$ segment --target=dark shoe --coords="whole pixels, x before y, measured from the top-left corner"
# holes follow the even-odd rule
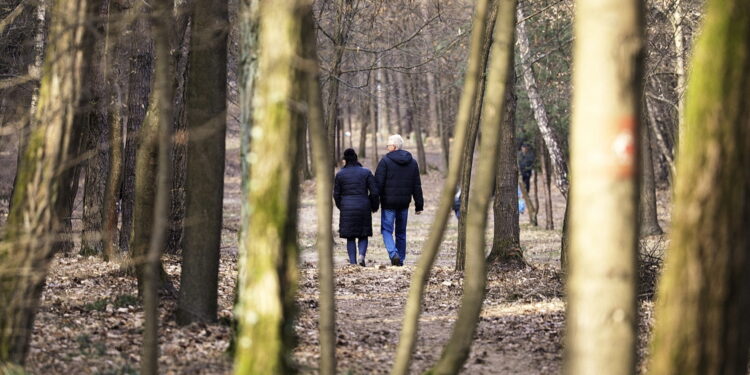
[[[359,263],[360,266],[365,267],[366,265],[366,263],[365,256],[360,256]]]
[[[391,265],[394,266],[400,266],[401,264],[401,260],[398,254],[397,254],[392,258],[391,259]]]

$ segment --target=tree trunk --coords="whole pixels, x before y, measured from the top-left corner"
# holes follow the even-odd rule
[[[455,268],[456,271],[462,271],[464,267],[466,251],[466,220],[469,207],[468,202],[470,195],[471,178],[473,165],[473,159],[481,115],[481,111],[486,84],[485,76],[487,68],[487,64],[491,47],[493,30],[494,30],[498,0],[492,0],[488,9],[489,14],[482,41],[481,70],[482,75],[478,84],[478,93],[471,107],[471,119],[469,124],[468,133],[462,156],[463,157],[460,185],[461,196],[460,197],[460,208],[457,232],[458,232]]]
[[[377,86],[373,75],[371,75],[370,80],[370,95],[369,99],[370,117],[370,122],[372,125],[372,146],[373,162],[372,164],[373,170],[377,165],[379,161],[378,144],[378,124],[379,120],[378,118],[379,114],[377,110]]]
[[[370,114],[369,106],[367,102],[368,101],[364,101],[367,106],[362,105],[362,114],[360,124],[360,135],[358,149],[359,159],[366,159],[367,150],[366,152],[367,129],[369,118],[365,120],[365,113],[368,117]]]
[[[138,5],[130,9],[128,17],[135,20],[130,41],[131,46],[128,91],[128,118],[126,132],[126,140],[123,158],[123,179],[121,195],[121,223],[119,239],[120,249],[124,251],[129,251],[133,224],[133,216],[135,196],[135,180],[136,152],[140,144],[139,135],[148,108],[153,66],[153,45],[147,19],[142,6]]]
[[[173,44],[174,20],[172,16],[173,0],[160,0],[153,3],[151,14],[156,22],[152,22],[152,31],[155,42],[155,71],[150,106],[143,129],[145,152],[159,154],[155,157],[139,157],[139,161],[142,166],[144,161],[157,164],[152,171],[140,170],[136,178],[146,176],[151,180],[136,179],[137,190],[149,194],[145,196],[137,195],[134,222],[135,227],[133,253],[139,249],[141,241],[148,241],[143,272],[143,302],[144,316],[142,357],[140,375],[156,375],[158,371],[159,345],[159,314],[158,310],[159,302],[158,290],[163,273],[160,260],[162,250],[166,244],[166,239],[169,223],[169,216],[171,177],[171,151],[173,120],[174,78],[174,66],[171,54]],[[138,232],[139,224],[150,223],[153,227],[148,231]],[[138,189],[138,187],[146,183],[154,185],[149,189]],[[139,210],[147,207],[152,208],[151,212],[143,212],[139,217]],[[151,216],[149,221],[144,216]]]
[[[332,215],[333,210],[332,199],[332,183],[334,178],[330,158],[330,147],[327,141],[324,120],[320,86],[316,35],[314,28],[312,1],[309,1],[303,12],[302,40],[307,70],[303,72],[305,76],[305,89],[308,108],[307,115],[311,135],[313,158],[316,180],[317,247],[318,255],[320,290],[319,302],[320,306],[319,330],[320,334],[320,374],[331,375],[336,374],[336,361],[335,292],[333,253]]]
[[[226,1],[194,0],[192,17],[193,30],[186,96],[188,139],[185,216],[186,222],[183,240],[183,259],[177,317],[178,323],[184,325],[196,322],[212,322],[216,320],[219,264],[220,256],[223,204],[225,151],[228,11]]]
[[[547,113],[541,97],[537,89],[536,81],[531,64],[530,46],[524,20],[525,18],[522,7],[518,7],[518,19],[522,21],[517,24],[517,42],[519,49],[519,57],[524,85],[526,89],[536,122],[541,133],[552,160],[552,169],[554,173],[556,186],[567,200],[568,194],[568,174],[567,167],[562,150],[555,134],[548,121]]]
[[[174,55],[173,59],[175,66],[173,109],[173,139],[170,159],[172,163],[172,174],[171,179],[169,225],[165,253],[177,254],[182,247],[184,228],[186,198],[187,160],[188,136],[186,108],[186,88],[189,83],[188,73],[193,23],[190,10],[193,6],[191,0],[177,0],[175,4],[175,18],[176,38],[172,50],[177,51]]]
[[[545,230],[554,230],[553,205],[551,187],[551,172],[549,155],[546,147],[542,141],[537,142],[542,157],[540,159],[543,179],[545,202]]]
[[[747,229],[750,222],[750,174],[747,167],[750,163],[750,114],[747,99],[750,94],[750,59],[747,53],[750,48],[750,3],[746,0],[713,0],[708,2],[702,34],[695,46],[686,99],[685,126],[680,143],[676,179],[671,241],[658,291],[650,365],[652,374],[746,374],[750,341],[750,295],[750,240]]]
[[[519,212],[518,203],[518,169],[515,143],[516,139],[515,132],[516,97],[513,91],[515,84],[515,73],[512,69],[508,74],[505,98],[505,106],[501,126],[498,159],[495,173],[496,177],[493,205],[494,219],[493,241],[491,251],[487,258],[488,263],[497,262],[504,264],[524,266],[525,262],[520,244]]]
[[[571,142],[572,174],[575,178],[568,206],[570,232],[566,350],[564,369],[565,374],[635,374],[637,331],[636,293],[638,238],[639,162],[638,151],[643,43],[641,2],[633,0],[579,0],[576,5],[577,13],[575,29],[574,66]]]
[[[424,143],[422,123],[418,117],[412,123],[415,134],[416,141],[417,147],[417,158],[419,166],[420,174],[425,175],[428,173],[428,165],[426,160],[426,156],[424,147]],[[415,92],[414,94],[415,84],[411,84],[408,88],[411,99],[410,102],[414,104]]]
[[[657,205],[655,189],[655,183],[652,154],[651,151],[650,130],[648,126],[642,126],[640,137],[641,161],[641,176],[639,218],[639,230],[640,236],[647,236],[664,234],[659,224],[657,214]],[[642,123],[646,123],[645,116],[642,116]]]
[[[115,240],[118,222],[117,209],[122,181],[123,157],[123,122],[127,117],[127,105],[125,96],[128,82],[124,82],[127,64],[124,44],[127,40],[121,36],[126,27],[123,20],[125,13],[121,3],[111,0],[107,21],[108,27],[106,32],[108,41],[107,64],[112,69],[105,78],[109,87],[108,94],[108,104],[109,142],[111,149],[109,167],[106,173],[106,180],[104,204],[102,212],[102,219],[103,227],[102,231],[103,253],[105,260],[112,260],[119,257],[119,250],[115,246]]]
[[[70,213],[61,212],[65,205],[66,191],[72,184],[73,173],[71,162],[77,157],[79,136],[82,131],[72,120],[80,97],[81,79],[87,60],[93,57],[83,55],[75,40],[83,31],[88,4],[83,0],[75,2],[55,0],[52,13],[56,15],[51,22],[46,56],[56,56],[44,62],[44,74],[41,81],[37,109],[32,120],[35,125],[29,135],[29,142],[18,170],[12,208],[9,214],[0,246],[0,274],[6,275],[0,280],[0,372],[17,372],[24,363],[29,347],[35,313],[45,280],[48,266],[53,254],[56,235],[63,216]],[[29,271],[18,273],[22,268]]]
[[[300,128],[300,119],[290,105],[299,101],[302,88],[298,83],[299,74],[295,69],[301,42],[301,18],[298,1],[287,0],[260,3],[258,73],[253,120],[254,135],[251,147],[254,153],[264,157],[249,157],[250,169],[248,194],[243,203],[243,211],[253,208],[248,214],[248,228],[243,228],[240,243],[239,276],[239,302],[236,309],[239,327],[239,335],[234,367],[236,373],[269,374],[290,372],[287,360],[291,346],[297,275],[298,251],[296,243],[297,175],[291,166],[296,165],[298,158],[297,132]]]
[[[83,49],[90,51],[84,53],[92,58],[84,78],[81,105],[81,120],[87,123],[86,146],[86,166],[83,201],[81,246],[80,255],[101,255],[103,248],[102,235],[102,219],[106,186],[106,173],[109,163],[109,130],[107,120],[107,101],[109,88],[106,84],[106,71],[109,67],[105,66],[106,53],[105,28],[105,22],[109,6],[109,0],[97,0],[91,2],[90,17],[93,22],[84,33]]]
[[[476,8],[472,23],[472,31],[470,39],[469,53],[463,89],[456,119],[454,149],[435,215],[436,219],[433,223],[413,274],[406,306],[403,324],[396,355],[392,370],[392,375],[403,375],[408,373],[413,349],[416,342],[419,318],[426,284],[440,246],[446,226],[452,207],[463,159],[462,157],[466,143],[467,132],[472,114],[472,108],[478,94],[478,89],[484,67],[483,61],[484,51],[485,30],[487,23],[487,13],[489,0],[481,0],[476,3]]]
[[[326,106],[326,127],[328,132],[329,144],[334,146],[337,145],[336,140],[336,122],[338,118],[339,92],[339,82],[341,74],[341,67],[346,45],[345,42],[348,38],[351,21],[349,19],[349,11],[351,2],[344,0],[335,0],[336,18],[334,27],[335,29],[333,41],[334,55],[331,69],[330,70],[330,77],[327,95],[328,102]],[[332,161],[333,168],[340,159],[340,153],[336,152]]]
[[[686,53],[685,42],[685,35],[683,26],[684,18],[682,10],[682,0],[676,0],[673,6],[674,9],[670,19],[673,29],[673,35],[675,51],[675,69],[676,83],[675,92],[677,99],[678,120],[677,123],[677,139],[679,139],[684,129],[684,117],[685,107],[684,94],[686,86],[686,80],[685,57]]]
[[[451,336],[443,350],[441,357],[432,369],[433,374],[457,374],[468,357],[485,295],[486,279],[485,248],[485,230],[487,222],[487,211],[494,188],[501,132],[502,117],[506,114],[505,105],[510,74],[513,68],[513,48],[517,0],[499,0],[492,45],[488,64],[485,100],[483,105],[480,124],[482,135],[480,147],[480,155],[477,167],[477,177],[470,200],[471,210],[468,215],[467,238],[467,252],[464,291],[458,317]],[[514,188],[517,174],[515,171],[512,179]]]

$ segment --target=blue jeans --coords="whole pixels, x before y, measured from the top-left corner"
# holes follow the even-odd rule
[[[384,244],[388,252],[389,258],[394,258],[397,254],[403,263],[405,259],[406,255],[406,231],[408,215],[408,209],[400,209],[396,210],[390,209],[381,209],[381,233],[383,237]],[[394,221],[395,223],[395,244],[394,241]]]
[[[349,259],[349,264],[356,264],[357,262],[356,251],[357,253],[357,244],[359,248],[359,252],[360,256],[365,257],[368,245],[368,237],[363,237],[361,238],[347,238],[347,248]]]

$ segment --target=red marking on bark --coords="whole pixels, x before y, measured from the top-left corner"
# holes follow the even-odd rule
[[[635,132],[636,124],[634,116],[626,116],[617,120],[617,130],[611,144],[611,150],[613,155],[614,173],[619,178],[630,178],[634,175],[635,169],[635,155],[637,138]]]

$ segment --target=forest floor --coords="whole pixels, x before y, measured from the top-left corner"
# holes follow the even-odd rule
[[[36,320],[27,368],[34,374],[136,374],[139,365],[143,316],[134,279],[120,271],[118,264],[73,254],[57,254],[51,266]],[[564,202],[561,196],[553,194],[555,231],[529,225],[528,215],[521,216],[521,244],[529,267],[517,269],[490,268],[486,299],[470,356],[463,371],[469,374],[548,374],[561,372],[565,307],[563,282],[559,268],[559,253]],[[391,267],[379,233],[381,216],[375,213],[367,267],[348,266],[344,240],[336,238],[335,244],[338,370],[343,374],[371,374],[388,373],[393,361],[411,275],[435,215],[437,200],[442,184],[441,161],[436,145],[428,144],[430,172],[422,181],[426,203],[424,215],[409,215],[407,255],[404,267]],[[178,327],[174,321],[175,297],[163,296],[161,306],[160,374],[225,374],[231,372],[231,359],[228,355],[234,286],[236,281],[237,236],[240,218],[239,174],[236,137],[229,137],[228,156],[224,207],[225,213],[219,292],[219,324]],[[461,298],[463,273],[454,271],[457,221],[452,215],[426,292],[417,345],[411,369],[413,373],[421,372],[435,362],[452,330]],[[299,241],[301,252],[298,304],[299,312],[295,326],[299,340],[292,357],[302,373],[315,373],[319,356],[317,321],[318,308],[317,257],[314,247],[316,229],[314,183],[303,182],[299,214]],[[640,303],[639,368],[643,370],[652,307],[649,300]],[[175,284],[179,283],[179,257],[165,256],[165,267]],[[660,216],[663,226],[668,219],[665,207],[666,193],[660,193]],[[0,225],[7,215],[7,203],[1,203]],[[334,209],[334,230],[338,223],[338,212]],[[373,168],[373,160],[366,159],[363,164]],[[664,242],[656,238],[653,246],[663,246]],[[544,210],[540,211],[539,222],[544,223]]]

